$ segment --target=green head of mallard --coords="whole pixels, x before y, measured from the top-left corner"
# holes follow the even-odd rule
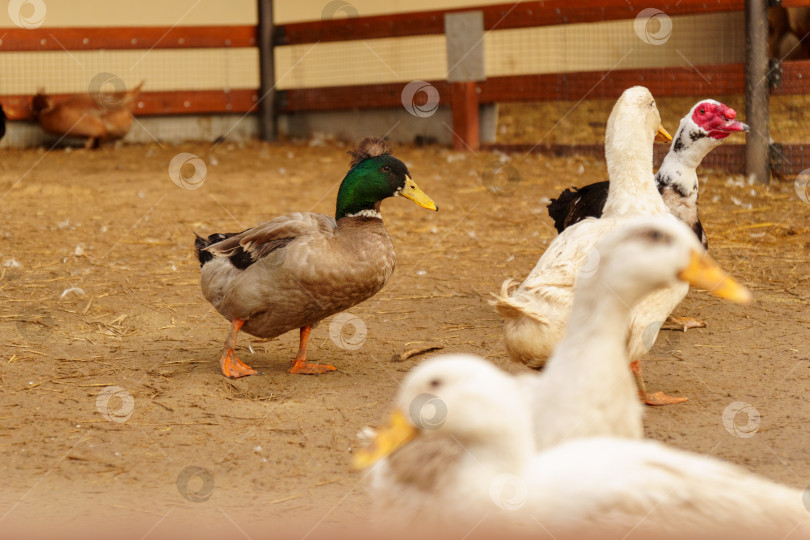
[[[335,219],[371,212],[378,213],[380,204],[383,199],[395,196],[402,196],[427,209],[438,210],[437,205],[413,181],[406,165],[398,159],[392,156],[384,142],[378,139],[367,138],[362,141],[356,150],[351,152],[354,157],[351,168],[341,184],[337,198]]]

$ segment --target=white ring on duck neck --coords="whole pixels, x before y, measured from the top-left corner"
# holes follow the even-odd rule
[[[345,218],[346,217],[362,217],[382,219],[381,215],[378,211],[371,209],[365,209],[353,214],[346,214]]]

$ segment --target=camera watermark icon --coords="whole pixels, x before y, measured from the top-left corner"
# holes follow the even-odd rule
[[[17,331],[24,340],[34,343],[41,343],[47,339],[53,332],[56,325],[55,319],[46,311],[40,310],[33,306],[25,307],[21,313],[14,318]]]
[[[810,169],[804,169],[797,177],[794,183],[794,188],[799,199],[805,203],[810,204]]]
[[[499,508],[509,511],[516,511],[522,508],[525,504],[527,500],[528,490],[526,483],[520,478],[514,475],[504,473],[496,476],[490,484],[489,494],[491,499]]]
[[[106,420],[118,423],[126,422],[133,414],[135,401],[132,395],[126,390],[119,386],[108,386],[101,390],[97,396],[96,401],[96,407],[98,411]]]
[[[343,0],[332,0],[325,5],[321,14],[321,20],[326,21],[341,18],[357,18],[359,14],[356,8],[351,4]]]
[[[15,25],[24,29],[35,29],[40,27],[45,21],[47,10],[44,0],[10,0],[8,6],[8,13],[10,18]]]
[[[722,416],[722,422],[726,430],[733,436],[744,439],[753,437],[759,429],[761,418],[759,411],[752,404],[737,401],[730,404],[724,409]],[[737,424],[737,417],[741,414],[746,415],[746,423],[742,425]]]
[[[680,331],[667,331],[665,339],[657,340],[665,321],[654,321],[646,326],[642,332],[642,343],[646,351],[649,352],[652,350],[656,343],[659,343],[659,348],[657,352],[664,353],[670,353],[676,350],[679,343],[684,332]]]
[[[103,72],[94,76],[91,80],[88,86],[88,93],[98,106],[108,110],[117,109],[122,107],[126,100],[126,84],[121,78],[114,74]]]
[[[339,347],[346,350],[356,350],[362,347],[365,342],[368,333],[366,324],[360,317],[346,312],[342,312],[334,317],[329,326],[329,335],[332,341]],[[351,328],[351,333],[347,334],[348,328]]]
[[[195,190],[201,188],[207,176],[207,167],[204,161],[196,155],[189,153],[178,153],[171,161],[169,165],[168,172],[171,179],[178,187],[188,190]]]
[[[408,410],[411,421],[418,428],[425,430],[435,430],[440,428],[446,420],[447,416],[447,406],[438,396],[428,393],[424,393],[417,396],[411,403]]]
[[[578,276],[584,278],[592,277],[598,271],[601,261],[601,256],[597,248],[594,246],[589,249],[583,262],[579,269]]]
[[[672,20],[667,14],[660,10],[655,8],[646,8],[637,15],[634,21],[634,30],[638,37],[644,42],[651,45],[662,45],[666,43],[671,36],[672,30]]]
[[[206,501],[210,499],[213,493],[215,486],[214,476],[208,470],[198,466],[186,466],[178,475],[176,482],[177,489],[182,496],[189,501],[197,503]]]
[[[517,169],[509,163],[501,160],[497,160],[488,164],[481,173],[481,179],[482,183],[487,190],[493,193],[501,195],[507,195],[516,191],[521,179],[520,175]]]
[[[408,83],[403,89],[401,95],[401,101],[403,106],[411,115],[422,118],[426,118],[432,116],[437,111],[440,100],[440,96],[438,90],[428,82],[417,80]]]

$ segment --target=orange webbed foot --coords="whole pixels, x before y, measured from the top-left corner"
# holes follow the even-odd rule
[[[295,374],[299,374],[316,375],[336,371],[335,367],[330,365],[310,364],[305,361],[293,360],[293,366],[288,371],[288,373]]]
[[[259,374],[259,372],[242,362],[235,354],[234,349],[225,349],[221,358],[221,371],[224,376],[234,379],[251,375]]]

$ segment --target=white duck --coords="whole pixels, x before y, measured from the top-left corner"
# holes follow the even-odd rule
[[[750,292],[725,274],[705,253],[698,239],[685,224],[663,216],[629,218],[620,229],[601,240],[595,247],[596,267],[580,275],[576,283],[573,303],[567,331],[541,373],[523,376],[534,415],[537,448],[545,448],[571,438],[604,435],[643,438],[642,409],[628,365],[627,332],[636,306],[651,293],[686,283],[711,291],[715,295],[737,302],[750,302]]]
[[[663,216],[676,222],[657,190],[652,171],[653,141],[657,133],[666,133],[660,125],[660,117],[653,97],[645,87],[634,87],[625,91],[615,105],[607,122],[605,149],[610,188],[602,219],[588,218],[566,229],[553,240],[528,277],[517,287],[512,280],[507,280],[493,303],[496,309],[505,318],[505,343],[511,357],[534,368],[542,367],[564,335],[572,304],[574,283],[580,270],[590,270],[599,262],[594,246],[601,238],[615,230],[629,219],[638,215]],[[645,389],[639,360],[651,347],[662,324],[689,291],[687,283],[680,283],[652,294],[635,308],[628,343],[640,389]],[[685,398],[672,398],[661,393],[649,394],[645,392],[646,403],[660,405],[682,402]]]
[[[467,355],[450,355],[429,360],[416,368],[404,379],[389,426],[378,433],[369,450],[357,453],[355,466],[372,466],[370,490],[376,505],[375,512],[390,532],[395,523],[407,525],[409,535],[417,534],[421,526],[435,533],[437,525],[449,528],[443,532],[509,535],[524,533],[535,538],[548,534],[557,539],[593,534],[600,538],[651,538],[718,537],[797,538],[810,534],[810,516],[802,501],[802,492],[776,483],[716,459],[669,448],[656,442],[599,437],[573,440],[536,454],[532,448],[530,409],[522,400],[518,381],[480,358]]]

